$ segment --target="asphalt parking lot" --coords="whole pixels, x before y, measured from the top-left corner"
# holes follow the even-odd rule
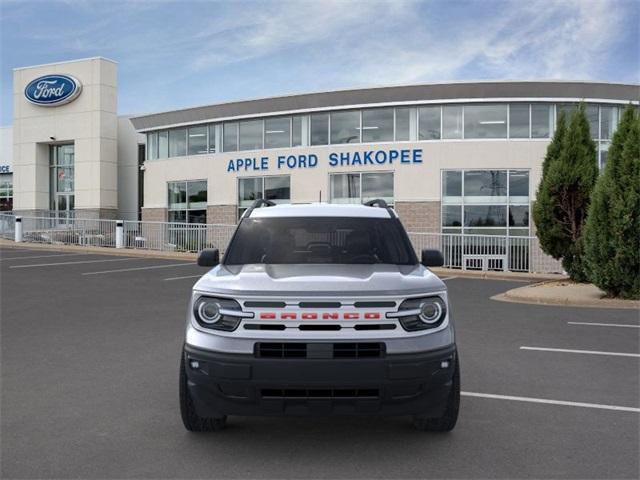
[[[640,322],[637,311],[537,306],[497,302],[489,297],[524,283],[454,277],[446,280],[451,292],[460,353],[463,397],[458,425],[451,434],[430,434],[414,431],[408,418],[262,418],[232,417],[224,433],[190,434],[181,426],[178,403],[178,366],[189,289],[203,270],[191,262],[0,247],[1,342],[1,478],[599,478],[638,478],[640,439]]]

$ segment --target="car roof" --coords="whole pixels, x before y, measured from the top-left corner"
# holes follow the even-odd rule
[[[252,218],[267,218],[290,217],[349,217],[372,218],[386,218],[395,217],[394,213],[390,214],[390,209],[384,208],[353,204],[338,204],[316,203],[311,203],[307,204],[284,204],[268,207],[262,207],[254,209],[249,216]]]

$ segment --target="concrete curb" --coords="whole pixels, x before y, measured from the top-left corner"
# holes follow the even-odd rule
[[[598,298],[596,292],[603,295],[597,288],[592,285],[577,286],[573,285],[562,286],[552,285],[557,282],[543,282],[535,284],[519,287],[491,297],[492,300],[514,303],[554,306],[579,307],[584,308],[627,309],[640,310],[640,301],[608,298]]]

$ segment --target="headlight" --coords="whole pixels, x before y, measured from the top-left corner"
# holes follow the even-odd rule
[[[425,298],[407,299],[401,304],[397,313],[393,314],[393,317],[397,317],[405,330],[412,331],[425,330],[435,328],[442,324],[446,316],[447,310],[445,301],[440,296],[434,296]]]
[[[247,315],[242,311],[240,306],[235,300],[202,296],[197,299],[194,304],[193,310],[194,316],[199,325],[205,328],[226,331],[232,331],[236,329],[239,324],[242,317]]]

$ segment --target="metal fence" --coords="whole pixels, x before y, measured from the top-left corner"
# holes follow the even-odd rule
[[[124,247],[129,248],[134,248],[165,251],[177,251],[196,252],[206,248],[217,248],[223,254],[237,225],[213,224],[196,224],[157,222],[124,221]]]
[[[409,237],[418,255],[425,248],[440,250],[444,257],[445,267],[469,270],[530,272],[541,273],[559,273],[563,271],[561,263],[545,254],[541,249],[537,237],[511,237],[492,235],[469,235],[409,232]],[[226,224],[199,224],[129,221],[122,221],[121,247],[125,248],[183,252],[196,252],[206,248],[217,248],[224,253],[237,225]],[[23,241],[29,242],[109,247],[117,247],[117,220],[110,220],[44,217],[22,217]],[[15,232],[15,215],[0,214],[0,237],[13,239]]]
[[[46,217],[22,217],[22,238],[24,242],[91,246],[110,247],[116,247],[116,221],[112,220],[64,218]]]
[[[457,268],[465,270],[508,271],[539,273],[562,273],[563,269],[560,262],[547,255],[542,251],[537,237],[512,237],[493,235],[471,235],[409,232],[409,236],[415,250],[419,255],[422,249],[436,249],[441,251],[445,261],[444,266],[448,268]]]
[[[3,238],[13,240],[15,237],[15,216],[8,213],[0,213],[0,237]]]

